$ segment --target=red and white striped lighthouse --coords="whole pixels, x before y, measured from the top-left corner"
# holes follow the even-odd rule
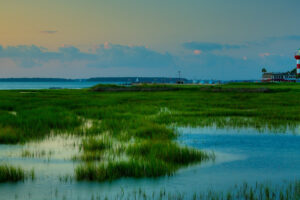
[[[300,49],[298,49],[295,55],[295,59],[297,60],[297,72],[296,70],[297,74],[297,78],[298,77],[300,76]]]

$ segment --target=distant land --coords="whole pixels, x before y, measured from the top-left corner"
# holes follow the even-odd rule
[[[124,77],[96,77],[84,79],[78,79],[56,78],[41,78],[37,77],[39,78],[0,78],[0,82],[33,82],[84,82],[113,83],[120,84],[141,83],[176,83],[179,79],[178,77]],[[179,80],[184,82],[185,83],[191,83],[210,84],[223,83],[248,82],[259,82],[262,80],[221,80],[207,79],[195,80],[183,78],[179,78],[181,79]]]
[[[0,78],[0,82],[70,82],[81,81],[78,79],[72,79],[56,78]]]
[[[169,77],[93,77],[95,78],[81,79],[74,79],[54,78],[0,78],[0,82],[122,82],[126,83],[128,82],[133,83],[131,82],[148,83],[174,83],[179,80],[179,78]],[[181,81],[188,82],[189,80],[185,78],[180,78]]]

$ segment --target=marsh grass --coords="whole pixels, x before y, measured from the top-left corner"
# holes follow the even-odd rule
[[[171,166],[165,163],[155,159],[146,161],[141,161],[132,159],[128,161],[110,162],[106,164],[102,164],[98,165],[94,164],[90,164],[78,166],[75,171],[76,179],[80,181],[83,180],[94,181],[98,181],[100,182],[109,180],[110,181],[124,177],[142,178],[143,177],[157,177],[167,175],[171,175],[174,173],[175,169]]]
[[[116,135],[123,131],[145,137],[143,126],[153,126],[159,129],[164,129],[158,125],[169,125],[175,123],[186,126],[207,126],[214,122],[221,126],[236,127],[248,125],[258,129],[283,127],[291,124],[296,125],[300,121],[299,102],[300,88],[299,84],[229,84],[211,87],[232,88],[255,88],[268,87],[277,92],[271,93],[239,92],[229,92],[223,93],[202,91],[193,89],[153,93],[149,92],[127,92],[123,93],[111,92],[94,92],[87,90],[61,90],[57,91],[49,90],[42,90],[34,93],[24,94],[19,91],[0,91],[0,98],[4,100],[0,102],[0,143],[4,144],[25,142],[29,140],[40,139],[50,134],[52,130],[77,134],[95,135],[108,131]],[[101,124],[95,125],[90,130],[76,131],[83,123],[83,119],[101,120]],[[249,118],[248,122],[241,120],[233,120],[228,123],[222,119],[229,118]],[[167,85],[167,87],[201,88],[206,86],[173,86]],[[160,112],[161,108],[165,108],[170,112]],[[156,137],[147,133],[147,137]],[[10,114],[13,110],[17,115]],[[281,90],[287,87],[291,90]],[[167,136],[171,132],[165,131]]]
[[[35,177],[35,175],[34,170],[28,171],[30,172],[25,172],[22,168],[18,167],[15,167],[4,164],[0,165],[0,182],[14,182],[23,181],[27,179],[32,179],[32,181]]]
[[[27,109],[19,111],[17,117],[9,114],[0,114],[0,143],[15,143],[24,142],[31,139],[42,139],[46,136],[50,135],[51,131],[54,130],[57,132],[69,131],[70,133],[76,127],[80,126],[81,120],[70,112],[56,107],[46,106],[48,107],[41,108]]]
[[[296,181],[294,182],[290,182],[279,186],[262,183],[257,183],[254,185],[249,185],[245,183],[228,190],[227,192],[221,192],[214,190],[210,189],[206,191],[191,193],[187,193],[172,191],[167,191],[163,187],[160,191],[152,192],[147,191],[149,190],[138,189],[131,192],[127,192],[122,189],[118,193],[111,196],[112,197],[102,196],[98,194],[91,196],[91,199],[104,199],[108,200],[112,199],[117,200],[126,200],[130,199],[141,200],[201,200],[300,200],[300,181]]]
[[[21,157],[26,158],[37,158],[48,157],[46,158],[50,159],[54,152],[53,151],[49,151],[47,152],[44,150],[37,150],[33,151],[27,150],[23,150],[21,153]]]
[[[98,138],[92,137],[87,138],[89,139],[84,139],[82,143],[82,149],[85,151],[100,151],[111,148],[112,146],[112,141],[107,137]]]
[[[156,159],[160,160],[166,163],[174,165],[174,166],[187,165],[192,163],[204,161],[214,157],[214,155],[210,155],[202,151],[186,147],[181,147],[177,144],[173,142],[167,141],[168,142],[162,141],[146,141],[139,144],[130,145],[126,152],[136,158],[141,157],[147,160],[151,160]]]
[[[14,144],[18,142],[19,140],[19,135],[17,130],[9,126],[6,126],[4,127],[0,125],[0,144]]]
[[[112,138],[111,138],[106,135],[103,135],[100,137],[91,136],[82,140],[82,144],[80,145],[80,149],[84,150],[80,156],[77,156],[77,155],[73,157],[73,160],[79,160],[87,162],[96,161],[101,161],[103,158],[104,152],[112,148]]]
[[[82,143],[83,154],[75,157],[75,159],[86,161],[76,169],[77,180],[110,180],[122,177],[152,177],[172,174],[181,167],[213,158],[202,152],[180,146],[173,142],[177,135],[176,126],[215,126],[219,128],[241,128],[249,127],[261,130],[284,131],[288,128],[297,128],[300,120],[300,84],[229,84],[216,86],[207,86],[147,85],[137,87],[180,87],[175,91],[145,92],[95,92],[91,90],[40,90],[33,93],[20,93],[23,91],[0,91],[0,117],[0,144],[7,144],[23,143],[32,140],[40,140],[51,135],[53,132],[57,134],[63,133],[87,137]],[[109,135],[109,140],[99,139],[104,133]],[[123,144],[122,148],[116,149],[114,142]],[[94,122],[86,127],[86,118]],[[113,154],[109,157],[116,157],[115,162],[108,158],[107,154]],[[259,89],[266,88],[270,89],[266,94]],[[120,159],[123,155],[128,156],[125,160]],[[91,179],[93,172],[96,178]],[[12,111],[18,115],[11,115]],[[31,156],[30,152],[26,155]]]
[[[138,178],[147,177],[170,176],[174,174],[181,166],[199,162],[213,158],[213,156],[203,152],[185,147],[181,147],[175,143],[164,140],[144,140],[144,142],[130,145],[126,148],[126,152],[129,157],[129,160],[118,160],[96,163],[90,161],[99,161],[97,154],[100,153],[100,159],[103,154],[97,151],[86,152],[82,155],[81,159],[89,162],[85,164],[78,166],[75,171],[77,181],[78,180],[101,181],[113,180],[124,177],[131,177]]]
[[[149,139],[156,139],[167,140],[174,139],[176,136],[175,130],[170,128],[165,127],[167,126],[151,123],[147,123],[142,126],[137,127],[133,132],[133,135],[140,138]]]

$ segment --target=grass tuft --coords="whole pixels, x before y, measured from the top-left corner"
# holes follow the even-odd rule
[[[32,170],[29,172],[25,172],[22,168],[18,167],[15,167],[7,165],[0,165],[0,182],[11,182],[24,181],[24,180],[29,178],[33,180],[35,177],[34,171]]]
[[[165,175],[171,175],[174,173],[175,169],[163,162],[157,160],[153,160],[144,162],[133,159],[129,161],[111,162],[107,164],[99,164],[101,165],[90,164],[82,165],[76,168],[75,172],[77,180],[100,181],[99,182],[103,181],[112,180],[118,179],[124,177],[132,177],[136,178],[149,177],[157,177]]]
[[[154,158],[162,161],[168,163],[178,166],[179,165],[187,165],[191,163],[200,162],[212,158],[212,156],[207,154],[207,153],[194,149],[185,147],[180,147],[179,145],[172,142],[166,141],[168,142],[160,141],[145,141],[144,143],[131,145],[127,150],[127,153],[135,158],[140,156],[146,159]]]
[[[112,142],[108,139],[110,138],[100,138],[90,137],[90,138],[83,140],[82,145],[83,150],[86,151],[100,151],[111,148],[112,144]]]

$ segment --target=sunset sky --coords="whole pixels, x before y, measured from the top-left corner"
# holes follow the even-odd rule
[[[249,1],[235,0],[67,0],[0,0],[0,77],[49,77],[82,78],[101,76],[176,76],[178,70],[182,71],[183,76],[192,79],[259,79],[261,75],[261,68],[265,67],[269,71],[285,71],[292,70],[296,66],[293,54],[300,46],[300,0],[253,0]]]

